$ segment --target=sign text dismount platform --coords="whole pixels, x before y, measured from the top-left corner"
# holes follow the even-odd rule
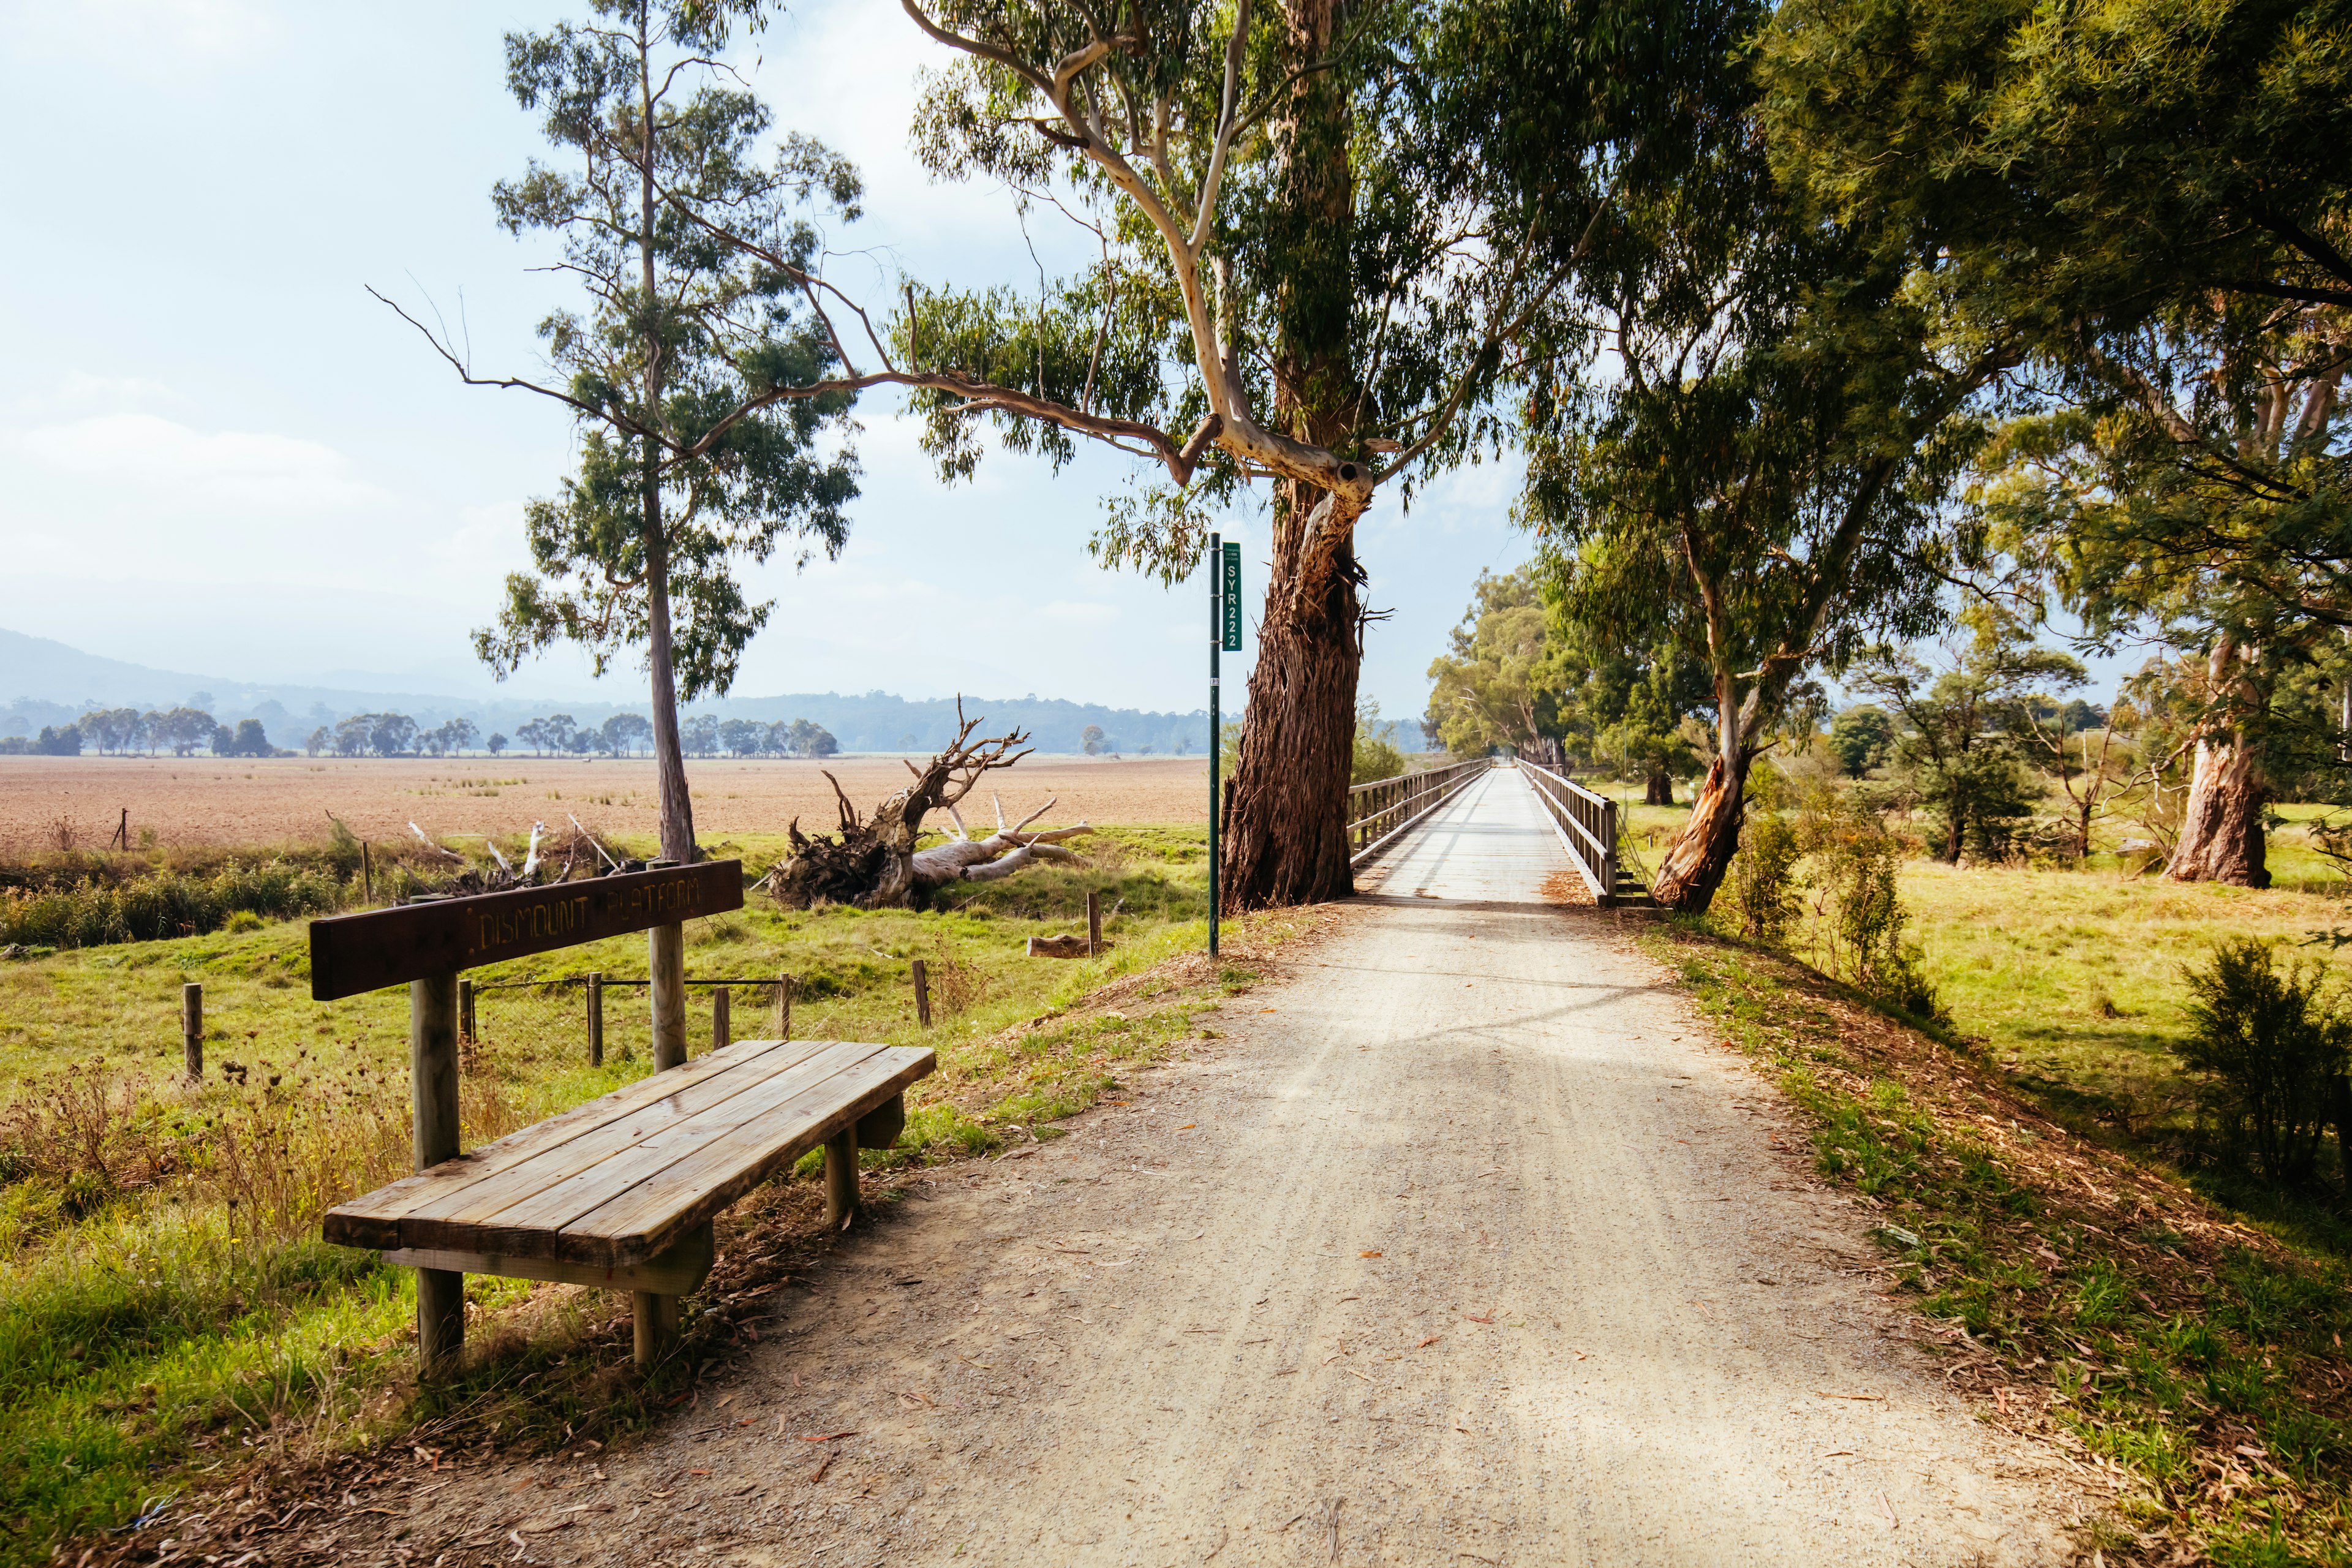
[[[424,978],[742,908],[741,863],[727,859],[422,903],[316,920],[310,928],[313,1000],[328,1001]]]

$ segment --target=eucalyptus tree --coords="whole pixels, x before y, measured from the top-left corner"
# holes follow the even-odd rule
[[[1979,503],[2004,547],[2049,578],[2100,641],[2152,637],[2180,655],[2174,699],[2192,723],[2193,768],[2165,874],[2175,879],[2266,885],[2264,808],[2272,791],[2273,701],[2283,679],[2336,647],[2352,620],[2352,466],[2338,394],[2352,362],[2352,334],[2331,309],[2222,294],[2184,301],[2126,332],[2084,338],[2079,361],[2053,370],[2051,406],[2011,422],[1983,456]]]
[[[914,25],[957,59],[929,82],[916,128],[921,155],[941,176],[999,180],[1025,211],[1055,206],[1085,224],[1099,259],[1037,292],[906,285],[898,300],[859,303],[780,249],[754,249],[832,321],[842,366],[824,387],[909,387],[943,474],[970,474],[992,423],[1005,446],[1062,463],[1086,437],[1139,460],[1131,487],[1109,500],[1092,545],[1099,557],[1179,579],[1195,565],[1210,519],[1250,481],[1271,481],[1273,547],[1244,736],[1223,812],[1228,902],[1242,907],[1333,897],[1351,888],[1344,812],[1365,616],[1355,528],[1382,487],[1409,495],[1420,473],[1496,450],[1506,437],[1504,398],[1579,267],[1606,241],[1611,194],[1634,168],[1668,169],[1675,84],[1684,70],[1728,48],[1733,12],[1709,3],[1643,5],[1625,0],[900,0]]]
[[[497,623],[476,633],[475,650],[500,679],[559,641],[585,647],[600,677],[622,650],[642,647],[649,678],[663,856],[685,863],[697,854],[679,731],[678,702],[730,689],[743,648],[773,608],[743,594],[737,563],[764,561],[785,543],[836,554],[846,540],[858,467],[846,450],[853,391],[826,378],[837,367],[824,331],[803,303],[799,276],[822,242],[814,220],[827,210],[854,218],[861,187],[851,165],[816,142],[793,134],[767,153],[772,116],[722,63],[731,33],[763,20],[756,0],[590,0],[590,19],[506,38],[509,89],[562,156],[494,187],[495,214],[512,235],[549,234],[561,247],[554,271],[579,285],[583,308],[552,311],[539,327],[556,380],[476,374],[456,343],[426,332],[468,384],[528,390],[563,404],[582,432],[577,468],[525,513],[534,571],[510,576]]]
[[[2201,663],[2190,805],[2168,870],[2175,878],[2259,881],[2267,706],[2280,674],[2352,616],[2352,494],[2338,396],[2352,349],[2352,0],[2098,0],[2055,9],[2026,0],[1790,0],[1763,39],[1769,121],[1784,172],[1841,215],[1865,216],[1929,277],[1922,296],[1970,331],[2016,332],[2031,350],[2045,406],[1990,459],[2002,521],[2095,629],[2155,633]]]
[[[1936,338],[1906,258],[1883,254],[1864,226],[1822,223],[1806,197],[1774,177],[1759,119],[1749,56],[1727,60],[1695,112],[1711,129],[1708,148],[1680,181],[1628,194],[1625,241],[1587,287],[1620,374],[1602,384],[1538,381],[1527,403],[1529,472],[1520,512],[1553,546],[1554,590],[1570,619],[1621,647],[1667,644],[1704,667],[1710,691],[1712,755],[1685,824],[1664,858],[1651,891],[1668,909],[1706,909],[1737,848],[1753,759],[1790,724],[1811,732],[1822,701],[1811,671],[1841,668],[1874,640],[1916,638],[1944,623],[1943,591],[1968,541],[1955,537],[1941,501],[1977,438],[1973,413],[1980,395],[2013,357],[2006,338]]]

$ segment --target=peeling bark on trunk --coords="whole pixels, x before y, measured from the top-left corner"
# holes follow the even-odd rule
[[[2257,753],[2242,740],[2210,736],[2197,743],[2192,778],[2179,838],[2164,874],[2169,880],[2212,881],[2252,888],[2269,887],[2263,812],[2267,793]]]
[[[1275,559],[1237,764],[1223,804],[1224,908],[1229,911],[1346,898],[1354,891],[1345,815],[1353,758],[1354,707],[1360,655],[1359,584],[1360,574],[1349,543],[1324,556],[1320,584],[1307,577],[1314,529],[1276,518]],[[1327,497],[1320,515],[1337,511],[1337,497]]]
[[[1745,780],[1753,763],[1753,752],[1742,745],[1717,754],[1696,795],[1690,816],[1668,849],[1651,890],[1654,901],[1663,909],[1699,914],[1707,909],[1736,853],[1743,817]]]
[[[2216,881],[2257,889],[2269,886],[2263,811],[2268,794],[2258,743],[2248,731],[2249,721],[2259,715],[2264,693],[2255,670],[2256,653],[2226,634],[2218,638],[2206,665],[2208,690],[2217,700],[2228,693],[2224,717],[2209,725],[2196,744],[2191,781],[2179,835],[2163,875],[2175,881]]]

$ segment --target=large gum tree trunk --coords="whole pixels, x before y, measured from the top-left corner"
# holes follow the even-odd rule
[[[1744,745],[1717,752],[1697,790],[1689,818],[1669,847],[1651,889],[1654,901],[1662,909],[1694,914],[1706,911],[1737,851],[1744,811],[1744,788],[1754,753]]]
[[[2242,722],[2217,725],[2201,735],[2195,750],[2192,778],[2179,834],[2164,875],[2178,881],[2212,881],[2255,888],[2268,887],[2263,809],[2267,791],[2257,743]],[[2219,636],[2208,658],[2207,690],[2216,699],[2228,692],[2238,715],[2260,710],[2264,694],[2253,649],[2242,647],[2232,635]]]
[[[2269,887],[2263,810],[2267,792],[2254,749],[2239,738],[2215,736],[2200,741],[2196,749],[2192,779],[2179,835],[2164,875],[2171,880],[2212,881],[2253,888]]]
[[[1302,561],[1305,515],[1297,505],[1277,509],[1274,558],[1237,765],[1223,805],[1224,908],[1235,910],[1346,898],[1354,890],[1345,816],[1352,765],[1355,694],[1360,659],[1359,570],[1348,546],[1322,568],[1319,592],[1301,582],[1318,564]]]
[[[1355,503],[1293,479],[1280,485],[1275,508],[1271,569],[1236,773],[1223,806],[1224,907],[1234,910],[1345,898],[1354,891],[1346,825],[1362,629],[1359,589],[1363,578],[1352,551]],[[1350,364],[1352,194],[1349,102],[1335,71],[1301,75],[1273,132],[1280,163],[1266,263],[1277,276],[1273,412],[1277,428],[1328,448],[1348,438],[1360,403]],[[1340,37],[1348,0],[1286,0],[1289,46],[1301,61],[1328,60]]]

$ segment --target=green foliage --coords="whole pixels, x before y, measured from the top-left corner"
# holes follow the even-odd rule
[[[1000,181],[1027,212],[1057,205],[1088,223],[1100,259],[1018,294],[1000,288],[916,289],[890,327],[891,351],[917,372],[950,379],[916,390],[928,449],[950,479],[972,471],[985,419],[1009,448],[1066,460],[1076,434],[1099,438],[1171,471],[1114,498],[1093,545],[1099,558],[1175,577],[1194,565],[1214,501],[1231,498],[1260,427],[1371,469],[1382,448],[1406,447],[1422,468],[1479,459],[1508,440],[1503,405],[1523,364],[1504,344],[1560,308],[1562,289],[1606,233],[1593,223],[1638,142],[1648,163],[1670,172],[1686,136],[1673,80],[1731,49],[1750,15],[1588,0],[1569,7],[1504,0],[1291,16],[1276,8],[1155,2],[1118,24],[1064,0],[930,0],[922,15],[962,56],[928,81],[914,131],[918,154],[939,177]]]
[[[1781,729],[1812,730],[1822,695],[1811,672],[1843,669],[1874,639],[1924,636],[1943,623],[1942,584],[1979,552],[1976,536],[1951,529],[1941,503],[1980,437],[1979,396],[2011,357],[2007,342],[1939,341],[1935,318],[1867,221],[1835,225],[1770,171],[1753,53],[1738,49],[1681,81],[1698,144],[1675,181],[1636,180],[1623,195],[1622,239],[1577,330],[1610,345],[1623,369],[1607,379],[1572,376],[1564,363],[1546,361],[1524,405],[1529,467],[1519,515],[1545,539],[1562,614],[1597,644],[1622,648],[1669,647],[1705,670],[1722,789],[1737,790],[1756,753]],[[1672,906],[1704,910],[1737,844],[1728,833],[1679,844],[1658,884]]]
[[[1523,567],[1501,576],[1482,571],[1475,586],[1473,602],[1449,637],[1449,651],[1433,662],[1428,672],[1433,684],[1426,721],[1449,752],[1475,756],[1500,744],[1528,748],[1540,739],[1559,737],[1560,706],[1569,674],[1567,648],[1552,632],[1532,568]]]
[[[1776,946],[1784,942],[1799,910],[1799,868],[1804,849],[1795,826],[1783,812],[1750,808],[1742,826],[1739,847],[1728,875],[1739,932],[1750,941]]]
[[[735,242],[744,237],[796,267],[822,247],[811,208],[855,216],[860,189],[854,169],[817,142],[792,134],[763,162],[772,120],[763,105],[708,60],[725,47],[740,6],[594,0],[595,22],[507,37],[508,85],[568,164],[538,163],[492,192],[499,222],[513,235],[551,234],[593,301],[585,314],[558,310],[539,329],[563,384],[536,388],[568,404],[581,426],[578,465],[553,497],[529,503],[525,523],[534,572],[510,576],[497,626],[476,633],[476,652],[501,676],[558,640],[583,646],[600,674],[622,648],[654,644],[665,696],[672,670],[686,700],[730,686],[742,647],[771,611],[742,595],[734,563],[764,560],[794,537],[832,555],[845,542],[858,468],[838,447],[851,432],[848,392],[806,395],[835,365],[835,354],[793,274]]]
[[[1836,213],[1881,226],[1887,255],[1916,258],[1912,286],[1958,341],[2011,336],[2033,361],[2010,423],[1980,458],[1979,518],[2022,566],[2054,584],[2095,636],[2153,631],[2177,647],[2220,659],[2189,721],[2232,747],[2265,748],[2273,685],[2352,616],[2352,466],[2339,393],[2347,366],[2341,317],[2352,296],[2345,224],[2352,213],[2352,61],[2346,0],[2105,0],[2057,11],[2021,0],[1800,0],[1779,10],[1760,48],[1777,167]]]
[[[2352,1049],[2352,1023],[2343,1016],[2328,970],[2315,960],[2279,965],[2273,944],[2247,937],[2218,943],[2209,970],[2188,973],[2189,1032],[2179,1051],[2185,1067],[2200,1077],[2200,1110],[2227,1152],[2272,1183],[2293,1185],[2311,1180],[2326,1128],[2336,1115],[2336,1096]]]
[[[1972,613],[1945,668],[1935,672],[1912,654],[1881,647],[1869,650],[1853,684],[1881,698],[1900,720],[1894,752],[1912,796],[1928,806],[1942,826],[1939,857],[1956,864],[1964,853],[1984,862],[2005,858],[2032,812],[2033,786],[2019,754],[2034,730],[2033,711],[2050,689],[2080,687],[2088,678],[2079,660],[2036,644],[2029,630],[2005,614]]]
[[[93,877],[69,885],[0,889],[0,944],[75,948],[200,934],[236,925],[238,920],[283,919],[340,909],[347,893],[340,878],[315,867],[273,860],[249,865],[233,862],[205,875],[187,875],[165,869],[122,882]]]
[[[1350,783],[1354,784],[1402,776],[1410,770],[1407,759],[1389,738],[1389,726],[1381,721],[1378,700],[1364,696],[1358,700],[1354,735]]]
[[[1843,216],[1885,220],[1885,244],[1938,261],[1934,287],[1976,323],[2021,322],[2053,349],[2072,355],[2084,330],[2121,334],[2172,302],[2223,288],[2276,300],[2352,300],[2352,271],[2328,237],[2352,184],[2341,150],[2352,142],[2352,55],[2342,43],[2352,15],[2339,0],[2313,5],[2280,0],[2108,0],[2059,13],[2023,0],[1801,0],[1780,8],[1761,39],[1769,126],[1780,171]]]
[[[1834,901],[1835,917],[1824,926],[1829,968],[1875,998],[1924,1022],[1948,1027],[1949,1022],[1936,988],[1920,969],[1920,950],[1903,940],[1910,918],[1900,900],[1897,881],[1903,846],[1874,817],[1850,811],[1822,820],[1815,839],[1819,881]]]
[[[1842,770],[1850,778],[1858,779],[1886,763],[1893,752],[1895,734],[1894,723],[1884,709],[1869,703],[1856,703],[1838,711],[1832,722],[1828,743]]]

